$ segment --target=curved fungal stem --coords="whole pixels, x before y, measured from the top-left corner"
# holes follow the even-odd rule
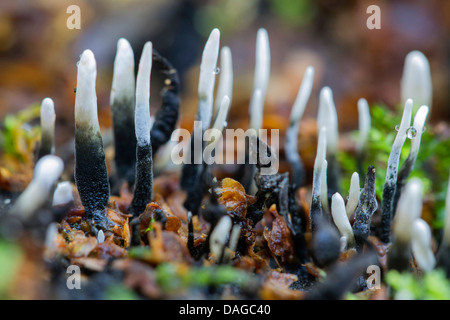
[[[360,192],[359,175],[357,172],[354,172],[351,177],[350,185],[349,194],[348,200],[346,206],[346,212],[349,219],[353,214],[357,208],[360,196]]]
[[[337,154],[339,137],[338,130],[338,122],[336,109],[333,98],[332,90],[328,87],[323,87],[320,93],[319,100],[319,106],[317,122],[319,131],[321,127],[326,127],[327,131],[327,159],[328,163],[327,176],[328,187],[330,194],[332,194],[339,191],[339,166],[337,162],[336,155]]]
[[[407,137],[407,131],[410,126],[413,103],[412,99],[408,99],[405,104],[401,122],[398,132],[396,136],[389,156],[386,173],[385,183],[383,189],[382,210],[381,233],[380,238],[382,242],[387,243],[390,241],[390,233],[391,223],[394,213],[394,198],[396,190],[398,172],[398,168],[401,150]]]
[[[321,201],[321,187],[322,175],[323,171],[322,169],[326,156],[327,143],[326,128],[322,127],[319,134],[318,143],[315,161],[314,166],[313,178],[312,195],[310,215],[311,215],[311,228],[313,231],[317,227],[318,217],[322,217],[323,213]]]
[[[361,251],[364,243],[367,239],[370,233],[371,220],[373,213],[378,209],[378,203],[376,199],[375,190],[375,169],[373,166],[369,166],[367,170],[364,186],[364,189],[360,192],[359,197],[359,201],[356,208],[355,213],[355,220],[352,227],[353,230],[358,251]]]
[[[114,146],[115,154],[114,159],[116,168],[117,184],[114,189],[118,189],[123,181],[127,181],[130,188],[132,188],[134,184],[136,164],[136,142],[134,116],[135,100],[135,68],[134,53],[130,44],[125,38],[120,38],[117,44],[117,52],[115,57],[110,101],[112,113],[114,140]]]
[[[232,223],[231,219],[228,215],[224,215],[219,221],[215,227],[212,231],[210,236],[210,240],[209,244],[211,253],[215,256],[215,262],[220,263],[223,258],[223,253],[226,245],[229,239],[230,232],[232,227]]]
[[[409,265],[411,245],[412,233],[414,221],[420,217],[422,209],[422,189],[423,189],[421,180],[417,178],[412,178],[407,184],[404,191],[400,197],[393,224],[393,242],[390,250],[388,254],[388,268],[400,271],[406,270]]]
[[[220,51],[220,72],[219,83],[216,96],[214,108],[214,118],[216,118],[219,111],[222,103],[223,97],[228,96],[231,105],[233,90],[233,75],[232,56],[231,51],[229,47],[225,46]]]
[[[422,219],[418,219],[413,222],[412,237],[412,251],[414,258],[421,270],[425,272],[429,272],[433,270],[436,264],[436,260],[432,250],[431,241],[431,233],[429,225]]]
[[[77,86],[75,102],[75,181],[77,186],[81,201],[86,211],[86,216],[88,220],[95,218],[102,219],[105,215],[104,210],[109,201],[110,189],[105,161],[105,156],[97,113],[97,100],[95,88],[96,74],[96,63],[94,55],[91,50],[85,50],[81,56],[78,66]]]
[[[303,162],[298,151],[298,136],[300,125],[300,121],[302,117],[311,93],[314,79],[314,69],[312,66],[308,66],[305,72],[295,101],[290,114],[290,122],[286,134],[285,155],[291,166],[292,172],[292,182],[294,189],[303,186],[305,182],[305,171]]]
[[[328,164],[329,163],[325,160],[324,159],[321,171],[321,184],[320,188],[321,196],[321,201],[322,209],[323,213],[330,213],[328,197],[327,173]]]
[[[31,217],[33,213],[45,205],[48,200],[54,185],[61,175],[64,167],[63,161],[59,157],[51,155],[45,155],[36,164],[34,171],[34,175],[32,180],[23,193],[19,197],[11,209],[11,214],[16,215],[21,219],[25,220]]]
[[[41,134],[41,140],[38,153],[38,160],[44,156],[54,153],[55,145],[55,121],[56,117],[55,114],[54,103],[51,98],[44,98],[41,104],[40,114]]]
[[[179,115],[179,104],[180,106],[179,91],[180,83],[178,73],[177,71],[167,59],[163,57],[153,49],[153,64],[157,66],[162,74],[166,77],[164,81],[164,86],[161,94],[162,104],[156,113],[155,120],[151,129],[151,142],[153,155],[155,155],[162,145],[163,145],[169,141],[172,134],[175,129]]]
[[[152,66],[152,42],[147,42],[144,46],[139,66],[136,85],[135,129],[137,143],[136,154],[136,182],[133,199],[131,203],[130,210],[133,215],[137,216],[143,212],[148,204],[151,200],[153,187],[152,154],[152,148],[150,136],[152,121],[150,114],[150,78]]]
[[[412,51],[406,55],[401,82],[401,102],[405,104],[408,99],[412,99],[415,106],[428,105],[431,111],[432,101],[432,83],[429,63],[425,55],[419,51]]]
[[[349,221],[345,208],[345,203],[343,197],[339,193],[335,193],[332,197],[331,206],[332,206],[331,210],[332,218],[340,233],[344,238],[345,236],[347,248],[355,247],[355,240],[352,228]]]
[[[415,130],[415,135],[416,136],[412,137],[411,148],[408,157],[403,164],[399,171],[394,201],[394,208],[396,208],[398,200],[400,196],[402,190],[408,178],[414,167],[415,162],[419,151],[421,140],[422,135],[428,112],[429,108],[426,106],[421,106],[417,112],[414,118],[413,127],[408,130]]]

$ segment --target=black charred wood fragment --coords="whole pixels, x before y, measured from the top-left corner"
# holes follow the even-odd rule
[[[110,189],[105,161],[105,154],[103,149],[101,133],[97,132],[93,132],[90,127],[77,123],[75,133],[75,181],[77,186],[81,201],[86,211],[86,218],[91,219],[95,215],[102,214],[106,207],[109,201],[109,197]]]
[[[327,274],[326,280],[322,283],[317,284],[306,296],[306,300],[336,300],[343,299],[346,293],[360,291],[361,286],[359,278],[367,276],[367,266],[374,265],[380,266],[376,253],[372,252],[365,254],[359,254],[342,264],[335,264]]]
[[[135,217],[141,214],[145,209],[147,205],[151,201],[153,188],[153,171],[152,148],[151,144],[141,146],[137,144],[136,155],[137,160],[136,167],[136,182],[135,186],[134,195],[130,207],[130,211]]]
[[[154,123],[151,130],[151,142],[153,155],[157,152],[162,145],[169,141],[178,120],[180,100],[179,97],[179,89],[180,83],[178,73],[177,71],[167,59],[163,57],[153,49],[153,62],[159,69],[161,73],[165,76],[164,87],[161,94],[162,100],[162,104],[156,114]]]
[[[363,240],[367,239],[370,234],[371,226],[371,220],[373,213],[377,210],[378,206],[375,193],[375,169],[373,166],[369,166],[367,172],[364,185],[364,188],[360,195],[359,200],[357,207],[355,211],[355,221],[352,228],[355,236],[357,250],[360,251],[362,250]]]
[[[334,225],[333,226],[327,218],[320,217],[317,222],[317,227],[315,231],[314,229],[312,235],[311,254],[314,262],[317,266],[321,268],[329,266],[335,262],[339,258],[340,252],[340,235],[338,231]]]

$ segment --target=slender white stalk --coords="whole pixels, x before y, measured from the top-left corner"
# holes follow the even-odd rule
[[[152,43],[150,42],[145,43],[140,61],[136,84],[136,97],[135,120],[135,126],[137,142],[139,146],[150,145],[150,133],[152,121],[150,114],[150,78],[152,66]]]
[[[348,200],[346,206],[346,212],[349,219],[353,214],[354,213],[359,202],[360,191],[359,174],[355,171],[352,175],[350,184],[349,195]]]
[[[68,181],[64,181],[59,183],[58,183],[53,195],[53,201],[52,206],[67,204],[74,200],[73,193],[72,184]]]
[[[326,132],[326,128],[322,127],[319,133],[318,139],[318,143],[315,161],[314,165],[313,178],[311,206],[311,226],[313,229],[317,228],[318,218],[319,215],[323,214],[321,202],[321,191],[322,174],[327,173],[323,171],[323,166],[326,156],[326,147],[327,141]]]
[[[63,161],[59,157],[51,155],[45,155],[36,164],[33,179],[22,194],[19,197],[11,210],[13,214],[16,214],[22,218],[25,219],[29,217],[37,210],[44,205],[49,198],[51,190],[54,185],[61,175],[64,167]]]
[[[327,130],[327,152],[331,154],[336,154],[338,147],[338,124],[337,113],[333,98],[332,90],[328,87],[325,87],[321,90],[319,98],[318,123],[318,128],[325,126]]]
[[[263,119],[263,110],[264,100],[261,89],[257,89],[253,92],[251,105],[252,103],[250,118],[250,128],[255,130],[257,135],[258,133],[259,135],[259,131],[262,127]]]
[[[202,131],[206,130],[210,125],[212,116],[214,87],[215,81],[218,56],[219,52],[220,32],[218,29],[213,29],[207,41],[204,49],[200,66],[200,70],[198,90],[198,95],[199,99],[198,104],[198,109],[197,120],[202,121]]]
[[[339,193],[335,193],[332,197],[331,204],[331,212],[333,220],[339,231],[341,235],[347,239],[347,247],[352,247],[355,245],[355,241],[353,231],[348,218],[346,211],[344,199],[342,197]]]
[[[443,241],[446,242],[450,247],[450,178],[449,176],[449,181],[447,189],[446,199],[445,208],[445,218],[444,222]]]
[[[231,105],[233,89],[233,75],[232,56],[231,51],[229,47],[226,46],[221,49],[220,54],[220,72],[219,83],[216,96],[215,103],[215,116],[219,111],[221,105],[223,97],[228,96]]]
[[[265,98],[270,76],[270,64],[271,60],[270,53],[270,48],[268,34],[266,30],[262,28],[260,28],[257,33],[256,46],[255,55],[256,53],[253,91],[250,103],[250,127],[256,130],[260,129],[262,125],[262,118]]]
[[[327,160],[324,160],[322,165],[321,174],[321,183],[320,187],[321,191],[321,199],[322,209],[326,212],[330,212],[329,208],[328,199],[328,195],[327,176],[327,170],[328,164]]]
[[[217,262],[221,257],[224,247],[228,240],[230,231],[232,227],[232,223],[231,219],[228,215],[224,215],[219,221],[212,232],[210,236],[210,247],[211,253],[213,253]]]
[[[42,135],[42,140],[48,139],[42,143],[50,144],[48,146],[51,150],[51,154],[55,153],[54,152],[55,127],[55,120],[56,118],[54,104],[53,100],[50,98],[44,98],[41,104],[40,113],[40,119]]]
[[[393,185],[397,182],[397,173],[400,156],[401,150],[405,141],[407,137],[407,133],[410,126],[412,112],[413,102],[411,99],[408,99],[405,104],[401,122],[399,129],[396,136],[389,156],[386,177],[386,184]]]
[[[393,224],[393,233],[398,240],[404,243],[410,243],[412,236],[412,229],[414,221],[420,217],[422,209],[422,189],[423,189],[421,180],[417,178],[412,178],[406,185],[404,190],[402,193],[398,202],[396,213]]]
[[[366,99],[362,98],[358,100],[358,108],[359,130],[359,135],[356,147],[357,153],[362,153],[367,142],[371,126],[371,117],[368,103]]]
[[[415,106],[426,105],[431,108],[432,102],[432,83],[429,63],[426,57],[422,52],[416,51],[412,51],[406,56],[401,83],[401,96],[402,102],[406,102],[407,99],[413,99]]]
[[[290,163],[296,163],[301,161],[298,151],[298,135],[300,124],[300,120],[302,117],[311,93],[313,85],[314,75],[314,69],[312,66],[308,66],[305,72],[295,101],[291,111],[290,118],[290,124],[286,134],[286,139],[285,154]]]
[[[117,51],[114,63],[112,86],[110,97],[110,103],[112,107],[116,101],[122,101],[125,99],[133,99],[135,91],[135,68],[134,53],[130,44],[126,39],[120,38],[117,43]]]
[[[432,250],[431,243],[431,233],[430,228],[426,222],[422,219],[418,219],[413,222],[412,237],[412,251],[415,259],[420,268],[425,272],[429,272],[433,270],[436,264],[436,260]]]
[[[324,161],[326,161],[327,143],[327,129],[324,127],[322,127],[319,133],[318,139],[318,143],[317,147],[316,156],[314,164],[314,180],[318,180],[315,182],[319,182],[319,187],[321,179],[320,178]],[[316,175],[319,179],[315,179]],[[320,188],[316,191],[320,192]]]
[[[294,123],[298,123],[302,117],[308,101],[312,90],[315,70],[312,66],[308,66],[305,71],[299,90],[290,115],[290,126],[294,126]]]
[[[206,141],[212,141],[208,145],[208,147],[211,151],[217,144],[221,138],[223,129],[227,126],[227,118],[230,105],[230,100],[227,96],[223,96],[221,104],[219,108],[218,113],[212,128],[207,130],[208,136],[206,137]]]

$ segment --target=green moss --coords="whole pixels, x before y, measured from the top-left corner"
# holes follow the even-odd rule
[[[21,249],[18,245],[1,240],[0,241],[0,299],[8,298],[7,290],[9,286],[15,279],[20,266],[23,261],[23,253]]]

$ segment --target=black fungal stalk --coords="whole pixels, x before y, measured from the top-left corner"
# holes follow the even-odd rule
[[[78,79],[75,106],[75,180],[82,203],[86,211],[85,215],[87,219],[96,230],[95,224],[102,228],[106,227],[106,222],[105,209],[109,201],[109,196],[110,190],[100,129],[97,116],[97,103],[95,90],[96,68],[96,63],[93,53],[89,50],[85,50],[82,55],[78,67]]]
[[[366,178],[365,179],[364,188],[360,195],[358,204],[355,213],[355,221],[352,228],[354,233],[357,249],[357,250],[361,252],[363,244],[370,234],[371,220],[373,213],[378,209],[378,203],[376,199],[375,190],[375,169],[373,166],[369,166],[367,170]]]

